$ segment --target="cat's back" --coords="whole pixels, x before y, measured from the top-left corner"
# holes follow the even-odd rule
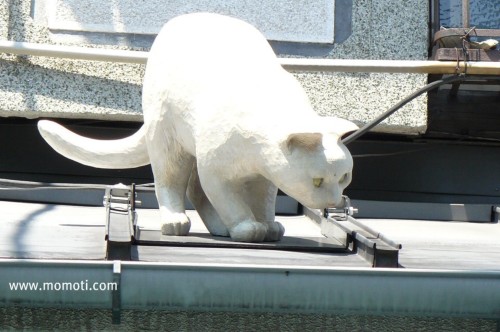
[[[198,13],[179,16],[169,21],[162,29],[156,39],[149,54],[143,88],[143,106],[145,123],[150,123],[162,119],[170,126],[176,126],[175,133],[210,133],[214,131],[230,131],[235,128],[242,128],[265,131],[262,124],[264,120],[270,126],[285,121],[302,122],[291,118],[303,118],[315,114],[311,107],[307,96],[295,78],[283,69],[267,40],[255,27],[241,20],[216,14]],[[189,142],[191,149],[194,145],[193,139],[182,139]]]
[[[148,67],[155,67],[156,71],[161,69],[188,72],[196,72],[199,77],[201,73],[223,75],[233,75],[235,69],[249,73],[269,71],[269,67],[280,67],[273,51],[266,39],[255,27],[241,20],[217,14],[207,13],[195,13],[179,16],[169,21],[162,29],[153,44],[148,62]]]

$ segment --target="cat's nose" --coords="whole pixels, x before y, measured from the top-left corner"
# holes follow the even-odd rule
[[[328,205],[328,208],[334,208],[342,206],[345,204],[344,199],[340,190],[334,190],[331,198]]]

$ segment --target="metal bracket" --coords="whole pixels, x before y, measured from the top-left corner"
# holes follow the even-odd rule
[[[121,324],[121,308],[122,310],[121,301],[121,262],[118,260],[113,262],[113,281],[117,287],[112,291],[112,324]]]
[[[136,193],[134,184],[129,186],[121,184],[107,187],[103,200],[103,204],[106,208],[106,232],[105,239],[107,242],[107,249],[106,256],[107,260],[130,260],[131,246],[134,240],[134,231],[137,220],[137,214],[135,210],[136,206],[140,205],[140,201],[136,201]]]
[[[332,218],[336,220],[343,221],[347,220],[348,217],[353,215],[358,212],[357,208],[352,207],[350,199],[347,196],[343,195],[343,200],[344,204],[342,207],[328,208],[324,210],[324,217],[327,218]]]
[[[500,221],[500,206],[492,206],[491,217],[491,222],[495,223],[499,223]]]

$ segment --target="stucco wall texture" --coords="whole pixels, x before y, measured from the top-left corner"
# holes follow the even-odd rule
[[[135,121],[142,121],[141,100],[141,88],[145,65],[110,63],[41,57],[0,54],[0,116],[5,117],[15,116],[28,118],[51,117]],[[335,8],[350,7],[352,18],[346,39],[326,47],[327,52],[315,57],[353,59],[422,60],[427,58],[428,6],[425,1],[413,0],[396,1],[351,0],[335,0]],[[335,115],[352,120],[360,124],[367,122],[425,84],[428,77],[421,74],[337,73],[294,73],[309,95],[316,111],[322,115]],[[148,49],[107,43],[94,44],[84,39],[68,39],[54,38],[46,23],[32,17],[34,2],[30,0],[0,0],[0,39],[25,42],[72,45],[97,48],[113,48],[143,50]],[[427,104],[426,96],[421,96],[387,119],[377,130],[388,132],[417,133],[425,130]],[[298,55],[286,53],[286,48],[278,56],[287,57]],[[300,49],[308,48],[308,44],[299,44]]]

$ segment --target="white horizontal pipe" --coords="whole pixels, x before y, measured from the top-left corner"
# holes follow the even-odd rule
[[[296,59],[282,58],[280,60],[283,67],[290,71],[340,72],[368,72],[391,73],[411,73],[434,74],[453,74],[466,72],[472,75],[500,75],[500,62],[466,62],[460,61],[457,68],[457,62],[453,61],[403,60],[361,60],[339,59]]]
[[[5,41],[0,41],[0,52],[21,55],[26,55],[50,57],[97,61],[111,62],[134,63],[145,64],[148,57],[148,52],[137,51],[115,50],[96,48],[90,48],[70,46],[66,46],[43,44],[21,42]]]
[[[403,73],[444,74],[464,73],[466,68],[469,75],[500,75],[500,62],[468,62],[460,61],[457,68],[457,63],[453,61],[377,60],[324,59],[280,58],[280,62],[284,68],[290,71],[335,72],[370,72]],[[0,52],[21,55],[43,56],[84,60],[99,61],[146,64],[149,52],[77,47],[6,41],[0,41]]]

